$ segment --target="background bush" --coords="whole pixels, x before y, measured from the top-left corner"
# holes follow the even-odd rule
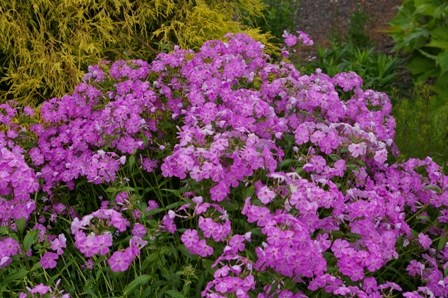
[[[0,78],[1,101],[13,98],[22,104],[35,105],[44,100],[71,92],[80,80],[88,65],[93,65],[104,59],[113,60],[132,57],[148,60],[161,51],[173,48],[175,44],[183,48],[189,47],[196,49],[207,39],[221,39],[226,33],[243,31],[249,35],[267,44],[267,51],[274,51],[272,45],[267,42],[271,35],[261,34],[259,30],[245,26],[240,23],[262,15],[264,4],[258,0],[241,1],[235,0],[225,2],[216,0],[200,1],[182,0],[178,1],[168,0],[102,0],[88,1],[66,0],[49,1],[31,0],[5,0],[0,7]]]
[[[430,78],[435,79],[434,87],[437,92],[445,97],[448,95],[448,3],[443,0],[423,0],[419,1],[411,0],[406,0],[399,8],[399,12],[390,23],[391,27],[389,31],[390,35],[395,42],[394,50],[409,54],[406,65],[417,81],[424,82]]]
[[[446,102],[441,97],[436,95],[431,85],[416,84],[414,88],[410,91],[408,98],[399,96],[393,107],[393,114],[397,122],[397,131],[395,140],[401,152],[402,159],[411,157],[422,158],[430,156],[441,165],[445,165],[448,161],[448,153],[447,149],[448,139],[448,112]]]
[[[318,47],[317,52],[317,57],[304,65],[303,70],[308,73],[312,73],[314,69],[319,68],[328,75],[333,76],[340,72],[346,72],[353,71],[363,78],[363,88],[370,89],[381,90],[389,95],[393,94],[392,90],[401,84],[400,79],[402,70],[401,69],[403,60],[395,55],[389,55],[375,50],[375,48],[364,49],[351,42],[345,43],[340,43],[333,41],[330,49]]]
[[[296,14],[300,4],[298,0],[261,0],[265,5],[265,9],[262,16],[249,21],[249,25],[253,27],[259,27],[263,32],[268,33],[268,32],[274,36],[277,43],[283,42],[282,35],[286,29],[288,32],[295,32],[299,24],[300,20],[297,19]]]

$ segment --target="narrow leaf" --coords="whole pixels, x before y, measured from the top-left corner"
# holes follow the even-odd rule
[[[151,275],[145,274],[146,275],[141,275],[136,278],[128,284],[124,290],[123,295],[128,295],[133,292],[136,288],[148,283],[151,278]]]
[[[185,298],[185,296],[183,294],[176,290],[168,290],[164,293],[166,294],[170,296],[170,297],[179,298]]]

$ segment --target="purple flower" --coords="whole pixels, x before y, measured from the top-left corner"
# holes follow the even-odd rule
[[[50,252],[46,252],[42,257],[40,261],[42,268],[47,269],[51,269],[55,267],[56,267],[57,263],[56,261],[58,260],[59,256],[58,254]]]
[[[297,37],[291,34],[290,34],[285,30],[282,36],[284,39],[286,45],[290,47],[294,46],[297,42]]]
[[[418,236],[418,240],[422,247],[426,249],[430,248],[432,241],[430,237],[422,233],[421,232]]]
[[[122,272],[126,271],[128,269],[134,258],[130,251],[126,250],[125,251],[125,252],[118,251],[114,252],[110,258],[109,257],[108,262],[110,266],[112,271],[117,272],[121,271]]]
[[[184,243],[185,247],[190,248],[197,244],[198,240],[199,242],[198,234],[197,230],[187,229],[181,237],[182,242]]]

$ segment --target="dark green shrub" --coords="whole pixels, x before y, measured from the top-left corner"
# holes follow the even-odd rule
[[[393,107],[393,115],[396,120],[396,132],[395,141],[401,153],[401,157],[406,159],[412,157],[424,159],[427,156],[431,156],[439,165],[446,165],[448,162],[448,105],[446,105],[446,100],[435,94],[432,86],[428,85],[416,84],[407,98],[399,97]]]
[[[266,33],[269,32],[275,37],[275,41],[279,43],[283,41],[282,35],[286,29],[289,32],[295,32],[297,29],[298,21],[295,16],[297,10],[299,6],[299,0],[261,0],[266,6],[263,16],[253,19],[249,24],[254,27],[259,27],[261,31]]]
[[[435,79],[435,90],[440,94],[447,98],[448,94],[448,2],[444,0],[406,0],[399,8],[399,12],[390,23],[391,27],[388,31],[390,35],[396,43],[394,50],[405,53],[410,55],[407,61],[407,66],[410,71],[419,82],[424,82],[430,78]]]
[[[310,73],[316,68],[320,68],[326,74],[333,76],[340,72],[345,72],[354,71],[363,78],[364,86],[365,89],[373,89],[382,91],[392,95],[393,88],[400,84],[401,68],[403,60],[395,56],[385,54],[381,52],[376,52],[374,48],[368,49],[362,49],[356,46],[352,43],[348,43],[344,45],[333,42],[330,49],[320,48],[317,49],[317,55],[316,59],[305,65],[303,69],[305,72]]]

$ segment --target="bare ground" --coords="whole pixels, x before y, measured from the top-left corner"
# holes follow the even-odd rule
[[[349,25],[350,15],[359,3],[364,5],[365,11],[369,18],[367,23],[366,30],[371,38],[375,43],[377,49],[387,53],[393,48],[393,41],[387,34],[381,31],[389,28],[388,22],[391,21],[398,11],[398,7],[402,4],[403,0],[305,0],[301,0],[299,6],[297,13],[297,30],[303,31],[309,34],[315,43],[314,48],[302,49],[300,56],[307,55],[313,55],[316,46],[325,47],[329,47],[330,43],[329,37],[332,33],[342,33],[346,32]]]

